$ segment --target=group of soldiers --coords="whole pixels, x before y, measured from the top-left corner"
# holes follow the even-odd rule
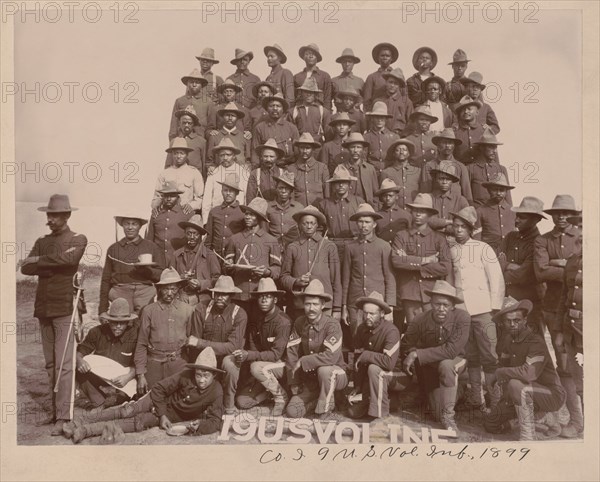
[[[401,69],[392,67],[399,54],[394,46],[384,42],[373,47],[373,59],[380,67],[363,81],[351,71],[360,60],[347,48],[337,59],[343,72],[333,79],[315,65],[323,59],[314,43],[298,50],[307,67],[294,76],[281,66],[288,58],[277,44],[263,49],[272,73],[263,82],[247,70],[254,54],[236,48],[233,74],[224,81],[210,70],[218,61],[209,47],[198,58],[201,68],[182,78],[187,92],[174,103],[165,168],[158,177],[149,217],[133,212],[114,216],[125,236],[108,248],[101,281],[98,314],[102,323],[91,330],[73,355],[71,282],[88,240],[70,231],[67,222],[73,209],[66,195],[53,195],[46,208],[51,234],[38,240],[21,271],[40,276],[35,311],[43,332],[44,354],[53,392],[53,432],[78,440],[103,433],[108,419],[127,432],[157,426],[170,431],[173,422],[186,422],[190,434],[217,431],[222,417],[272,401],[272,416],[303,417],[314,412],[322,420],[338,420],[341,414],[368,421],[390,415],[390,392],[412,393],[443,427],[458,432],[454,409],[480,410],[486,430],[495,433],[511,431],[510,421],[517,418],[520,440],[534,440],[537,420],[544,417],[548,435],[574,438],[583,432],[582,312],[582,216],[571,195],[557,195],[548,209],[540,199],[527,195],[514,207],[506,169],[499,161],[496,116],[480,95],[485,86],[480,73],[465,74],[470,59],[459,48],[450,63],[455,76],[447,83],[432,72],[438,57],[432,48],[422,47],[412,56],[416,73],[406,80]],[[73,419],[74,370],[82,395],[77,401],[88,413]],[[536,224],[550,215],[555,227],[542,236]],[[550,335],[557,368],[543,339],[546,329]],[[466,393],[458,394],[462,378],[466,381]]]

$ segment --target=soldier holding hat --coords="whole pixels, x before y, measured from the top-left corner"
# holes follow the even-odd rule
[[[269,221],[269,233],[279,241],[282,254],[288,245],[298,237],[298,228],[296,222],[293,218],[294,214],[302,210],[304,206],[293,199],[293,193],[295,189],[295,178],[294,174],[287,171],[282,171],[280,175],[273,176],[276,183],[276,198],[268,203],[267,213],[267,217]]]
[[[273,177],[279,175],[283,172],[282,168],[278,167],[278,162],[284,156],[284,151],[278,147],[275,139],[270,138],[264,144],[257,146],[255,150],[259,157],[260,163],[251,173],[248,182],[248,188],[246,194],[246,202],[248,203],[257,196],[269,201],[274,201],[277,192],[276,187],[277,182]]]
[[[327,166],[332,176],[336,167],[343,162],[345,156],[349,155],[347,149],[343,146],[343,142],[347,139],[348,134],[355,123],[346,112],[339,112],[332,117],[327,131],[329,140],[323,146],[319,151],[318,160]]]
[[[500,131],[500,127],[494,111],[490,105],[484,102],[482,91],[487,87],[483,83],[483,76],[478,72],[473,71],[467,76],[462,78],[461,81],[466,89],[466,95],[479,102],[481,105],[478,112],[478,122],[484,125],[485,128],[489,128],[493,134],[498,134]]]
[[[384,96],[386,84],[383,74],[392,71],[391,64],[397,61],[399,54],[397,48],[392,44],[384,42],[376,45],[372,50],[372,58],[379,66],[378,70],[368,75],[366,79],[363,91],[363,105],[365,110],[371,110],[374,106],[374,100]]]
[[[247,108],[240,102],[236,102],[236,97],[242,93],[243,89],[228,78],[215,89],[222,100],[218,103],[210,105],[209,110],[208,136],[215,136],[224,125],[228,131],[235,127],[248,141],[251,137],[250,130],[250,121]],[[224,119],[226,114],[234,114],[237,118],[232,122],[226,124]]]
[[[327,166],[322,163],[317,161],[314,156],[315,149],[320,148],[320,143],[315,141],[310,133],[303,133],[298,140],[294,141],[294,146],[297,147],[299,152],[295,162],[287,167],[287,170],[294,175],[295,189],[294,196],[295,200],[306,206],[313,204],[321,200],[325,197],[325,183],[329,178],[329,172]]]
[[[178,129],[175,137],[179,137],[184,138],[187,143],[187,147],[192,149],[188,154],[188,164],[197,169],[204,175],[205,171],[206,139],[205,141],[204,136],[197,133],[195,127],[199,125],[200,121],[193,105],[190,104],[184,109],[175,112],[175,116],[178,120]],[[167,152],[164,169],[170,167],[173,163],[173,156],[171,152]]]
[[[295,100],[295,95],[294,78],[291,71],[282,67],[287,61],[287,57],[280,46],[276,43],[271,46],[265,46],[263,51],[267,59],[267,64],[272,70],[265,80],[271,84],[275,89],[277,94],[286,100],[286,109],[294,104]]]
[[[415,151],[415,146],[409,139],[399,139],[391,144],[386,157],[387,165],[383,170],[380,178],[392,180],[398,188],[397,203],[400,208],[404,209],[407,203],[412,201],[419,191],[419,181],[421,174],[421,165],[411,159]]]
[[[453,60],[447,65],[451,65],[454,74],[452,79],[446,83],[444,91],[444,97],[446,101],[451,106],[459,101],[467,93],[464,84],[460,81],[463,79],[467,69],[468,62],[470,62],[465,51],[461,49],[457,49],[453,55]]]
[[[482,183],[482,187],[489,191],[489,198],[482,203],[476,206],[479,222],[482,229],[481,236],[481,240],[488,244],[498,253],[502,244],[505,240],[514,230],[516,222],[515,211],[511,209],[511,205],[506,199],[510,190],[515,188],[509,184],[506,175],[499,173],[486,182]],[[523,231],[526,232],[538,222],[541,218],[529,226]],[[535,236],[531,232],[528,237],[532,243]],[[468,167],[474,166],[474,163]]]
[[[220,128],[211,132],[208,138],[208,149],[207,175],[211,175],[219,164],[218,151],[214,152],[214,147],[220,144],[225,139],[230,140],[235,147],[240,151],[236,156],[236,160],[239,165],[246,166],[250,162],[251,154],[250,150],[251,146],[251,142],[247,137],[249,126],[247,128],[245,133],[241,120],[247,117],[247,113],[241,110],[234,102],[225,105],[221,105],[217,111],[220,119]]]
[[[370,163],[373,164],[379,174],[386,166],[386,157],[390,146],[396,141],[400,139],[399,135],[386,127],[387,120],[392,118],[387,109],[387,105],[384,102],[378,101],[374,103],[373,110],[365,114],[369,120],[369,129],[364,135],[365,141],[369,143],[367,158]]]
[[[286,408],[286,416],[293,418],[301,418],[314,409],[315,414],[325,420],[331,419],[337,396],[348,384],[348,379],[344,369],[344,362],[342,352],[342,331],[339,321],[322,312],[327,301],[331,301],[332,296],[326,292],[322,283],[317,279],[313,279],[298,296],[304,301],[304,315],[295,320],[287,347],[286,374],[292,396]]]
[[[87,404],[82,408],[109,407],[120,404],[130,399],[136,392],[135,370],[133,360],[133,355],[137,341],[139,326],[136,315],[132,313],[126,298],[117,298],[112,302],[108,311],[100,315],[101,324],[90,329],[85,338],[77,347],[76,363],[77,367],[77,374],[76,378],[80,389],[87,399]]]
[[[60,435],[63,422],[72,419],[73,373],[74,368],[73,351],[74,336],[69,338],[71,319],[73,308],[73,277],[77,272],[79,264],[87,245],[87,239],[84,235],[72,232],[67,224],[72,212],[78,208],[71,207],[68,196],[63,194],[53,194],[50,199],[47,206],[38,208],[39,211],[45,212],[51,233],[36,240],[30,253],[21,265],[21,272],[26,275],[38,275],[38,280],[34,311],[34,315],[39,321],[45,364],[49,379],[52,412],[46,422],[55,424],[51,435]],[[53,391],[58,380],[60,381],[56,395]],[[61,360],[64,355],[64,362],[61,368]]]
[[[203,95],[203,88],[208,84],[208,80],[202,75],[198,69],[194,69],[190,74],[182,77],[181,80],[186,87],[186,94],[176,99],[174,103],[169,131],[169,141],[178,136],[178,131],[180,123],[179,119],[176,114],[184,111],[188,106],[192,106],[198,119],[198,124],[194,126],[195,132],[200,136],[204,137],[205,129],[208,123],[208,109],[212,100]]]
[[[419,164],[425,163],[435,158],[437,153],[436,147],[433,142],[433,137],[438,133],[430,129],[432,123],[437,121],[438,117],[433,116],[428,105],[420,105],[411,114],[409,118],[413,131],[404,137],[415,145],[415,150],[413,157],[414,161]]]
[[[392,264],[397,272],[397,304],[401,301],[406,316],[406,320],[409,326],[416,315],[430,308],[429,303],[430,299],[425,290],[431,289],[437,279],[445,279],[451,269],[449,246],[445,236],[431,229],[428,223],[430,217],[439,213],[433,206],[431,195],[419,193],[412,203],[407,203],[412,217],[411,227],[407,230],[398,232],[392,244]]]
[[[453,108],[458,121],[457,125],[453,126],[456,138],[462,142],[456,145],[454,151],[454,157],[459,161],[466,165],[470,164],[476,160],[478,152],[477,147],[475,143],[480,139],[484,131],[484,126],[478,119],[479,108],[481,107],[481,103],[465,94]]]
[[[362,393],[362,399],[359,403],[351,405],[349,409],[350,418],[360,419],[367,415],[372,419],[385,417],[389,415],[389,401],[388,390],[402,388],[408,384],[407,375],[402,372],[402,366],[399,362],[400,346],[400,334],[394,324],[384,319],[385,315],[391,313],[392,309],[383,299],[382,295],[377,292],[373,292],[368,296],[359,297],[355,304],[360,311],[364,321],[358,328],[354,342],[354,353],[355,373],[353,394]]]
[[[407,85],[408,96],[414,105],[419,105],[424,103],[426,99],[423,87],[424,81],[436,75],[431,71],[437,66],[437,54],[431,47],[420,47],[413,53],[412,63],[417,72],[410,77],[406,83]]]
[[[329,125],[331,113],[324,105],[319,102],[317,96],[323,91],[318,87],[317,82],[313,77],[305,79],[304,83],[297,88],[299,98],[290,113],[291,120],[295,123],[300,134],[310,133],[314,139],[321,143],[325,140],[325,129]]]
[[[339,112],[340,102],[339,93],[343,91],[354,90],[360,99],[364,85],[364,80],[360,77],[354,75],[353,71],[354,65],[360,62],[360,58],[356,56],[351,48],[344,48],[340,56],[336,59],[336,63],[341,63],[342,71],[340,75],[332,78],[332,95],[334,103],[336,107],[336,111]]]
[[[254,132],[256,126],[261,122],[269,117],[267,111],[262,104],[262,100],[266,97],[275,95],[276,91],[271,83],[263,81],[254,85],[252,89],[252,93],[255,99],[255,102],[249,111],[250,124],[251,128],[251,132]]]
[[[565,391],[561,385],[543,337],[531,331],[527,326],[527,317],[532,308],[531,302],[526,299],[519,301],[507,296],[504,301],[500,310],[494,315],[494,321],[500,325],[502,335],[498,345],[498,352],[500,356],[500,366],[494,374],[502,391],[502,399],[496,408],[485,420],[484,426],[488,432],[497,433],[508,431],[507,421],[517,416],[519,425],[519,441],[535,441],[535,429],[534,410],[548,412],[556,430],[556,418],[553,413],[561,407],[565,400]]]
[[[171,141],[170,147],[165,150],[173,156],[173,163],[159,174],[155,186],[155,190],[151,205],[153,212],[153,216],[157,216],[159,207],[163,202],[163,197],[161,191],[166,184],[174,184],[180,192],[179,198],[184,214],[191,214],[193,211],[201,208],[205,188],[204,181],[202,174],[198,169],[189,165],[187,154],[194,150],[187,145],[187,141],[183,138],[176,138]]]
[[[182,352],[192,331],[192,323],[191,319],[194,308],[190,305],[179,300],[178,293],[182,285],[188,281],[183,279],[175,269],[167,268],[161,273],[160,280],[155,283],[157,294],[157,301],[144,307],[140,315],[140,328],[134,358],[138,394],[143,394],[152,388],[154,384],[182,370],[185,366],[185,362]]]
[[[444,280],[438,280],[424,292],[430,297],[431,309],[417,315],[410,324],[402,342],[404,358],[403,364],[405,372],[411,374],[414,366],[420,385],[428,395],[429,407],[434,413],[435,419],[440,421],[445,429],[453,429],[458,435],[458,430],[454,417],[454,407],[456,402],[458,376],[464,371],[466,364],[465,354],[471,321],[468,312],[455,306],[463,301],[454,287]]]
[[[348,155],[343,156],[343,160],[342,165],[349,171],[351,176],[356,177],[357,181],[350,183],[350,193],[355,195],[363,199],[368,203],[377,207],[379,203],[375,193],[378,189],[378,178],[379,174],[374,165],[368,162],[364,153],[369,147],[369,144],[360,133],[351,133],[342,143],[343,147],[349,151]]]
[[[200,55],[196,57],[200,65],[200,72],[203,78],[205,78],[207,82],[202,88],[202,94],[206,102],[212,101],[216,103],[218,100],[218,96],[216,90],[223,82],[223,80],[220,76],[216,75],[212,72],[212,67],[220,62],[220,61],[215,58],[215,52],[213,48],[208,47],[203,49]]]
[[[341,312],[341,285],[340,262],[337,247],[330,239],[326,238],[319,232],[319,228],[325,230],[327,226],[327,218],[315,206],[309,206],[293,214],[293,218],[297,222],[300,236],[287,247],[284,255],[280,281],[281,286],[287,291],[291,298],[288,302],[286,311],[293,321],[304,314],[302,299],[294,294],[303,290],[314,279],[318,279],[322,284],[326,292],[332,294],[332,300],[326,301],[324,311],[339,321]]]
[[[125,298],[129,303],[131,310],[138,314],[142,308],[152,301],[157,293],[152,283],[158,280],[165,265],[165,259],[163,251],[153,242],[147,239],[143,239],[139,234],[141,227],[149,221],[136,215],[125,214],[120,216],[115,216],[115,222],[123,228],[124,237],[113,244],[108,248],[101,279],[98,310],[99,314],[106,312],[109,306],[109,302],[117,298]]]
[[[185,245],[175,251],[167,260],[167,265],[176,269],[179,274],[187,281],[181,288],[179,292],[179,299],[193,306],[202,301],[207,301],[210,297],[208,289],[212,287],[220,275],[221,271],[220,263],[215,253],[208,249],[201,238],[208,233],[203,226],[201,215],[196,214],[188,220],[179,222],[179,227],[184,230],[185,240]]]
[[[252,51],[247,52],[240,48],[236,48],[234,58],[229,62],[235,66],[236,66],[236,70],[228,79],[230,80],[242,89],[238,97],[238,101],[242,103],[243,107],[249,109],[253,107],[257,98],[254,92],[255,86],[261,82],[260,78],[250,72],[248,67],[254,56]]]
[[[273,416],[281,416],[288,401],[288,395],[279,380],[284,379],[285,365],[285,352],[290,335],[292,320],[276,305],[285,292],[277,289],[274,280],[270,278],[264,278],[259,281],[257,289],[252,293],[258,307],[257,315],[248,328],[248,350],[238,349],[232,353],[236,361],[242,368],[249,367],[249,376],[248,383],[238,391],[236,398],[237,406],[242,409],[252,408],[265,400],[270,393],[274,400]]]
[[[173,429],[173,423],[189,421],[185,426],[189,435],[203,435],[218,432],[222,424],[223,402],[223,393],[220,382],[215,383],[217,375],[224,372],[217,368],[216,358],[213,349],[209,347],[201,352],[194,363],[185,364],[187,370],[183,370],[157,383],[150,392],[136,401],[101,411],[95,415],[92,422],[86,418],[80,419],[65,425],[65,436],[72,439],[75,444],[86,438],[103,435],[105,431],[120,430],[125,433],[140,432],[157,426],[168,432]]]
[[[384,95],[376,99],[376,101],[381,101],[386,104],[388,114],[392,116],[386,122],[386,127],[399,135],[403,134],[408,124],[409,118],[413,111],[413,103],[406,94],[404,90],[406,86],[404,75],[400,68],[396,68],[388,72],[383,73],[382,76],[386,82]]]
[[[300,47],[299,52],[300,58],[304,60],[306,66],[302,71],[294,75],[294,84],[296,91],[296,97],[299,97],[301,86],[305,85],[307,79],[314,79],[319,92],[316,100],[328,110],[331,110],[332,102],[332,81],[330,75],[326,72],[318,68],[317,63],[322,62],[322,57],[319,48],[317,44],[312,43],[305,46]]]
[[[232,353],[244,348],[246,328],[248,319],[246,311],[232,301],[232,296],[240,294],[242,290],[236,287],[231,277],[222,275],[210,290],[213,294],[213,300],[196,305],[192,319],[193,327],[192,334],[187,341],[188,346],[201,350],[211,348],[217,356],[218,365],[224,370],[224,378],[222,382],[224,394],[224,406],[226,414],[234,414],[234,400],[240,374],[240,369]]]

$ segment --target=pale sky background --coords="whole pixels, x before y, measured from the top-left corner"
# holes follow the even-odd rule
[[[69,193],[73,205],[81,207],[71,224],[101,245],[115,238],[112,217],[125,207],[147,216],[156,177],[163,166],[170,116],[174,100],[186,91],[179,79],[200,65],[195,58],[205,46],[213,47],[220,62],[212,71],[225,78],[235,70],[229,62],[237,46],[256,54],[249,69],[263,80],[269,73],[262,47],[278,42],[289,57],[285,67],[296,73],[305,66],[298,55],[299,46],[317,42],[324,59],[318,66],[335,77],[342,70],[335,60],[344,47],[351,47],[362,61],[354,67],[354,73],[364,78],[378,67],[371,58],[371,48],[383,40],[395,44],[401,56],[394,66],[402,68],[406,78],[413,74],[412,56],[415,49],[426,44],[436,50],[439,62],[434,72],[447,80],[453,76],[449,63],[456,48],[463,48],[472,60],[468,69],[482,72],[485,83],[497,82],[503,95],[492,105],[500,121],[500,157],[517,187],[512,194],[516,205],[525,194],[539,196],[549,208],[556,193],[570,193],[581,206],[581,32],[580,13],[569,10],[540,10],[535,16],[539,23],[514,23],[513,11],[505,10],[499,23],[486,23],[479,11],[475,11],[475,22],[469,23],[466,10],[457,24],[428,16],[424,24],[418,14],[403,22],[400,10],[338,11],[334,17],[339,23],[322,23],[326,12],[322,10],[319,24],[314,21],[314,11],[306,10],[297,24],[283,21],[281,11],[275,11],[275,23],[269,23],[267,12],[254,24],[229,16],[224,24],[219,15],[209,16],[204,24],[201,11],[137,11],[138,24],[114,23],[111,11],[104,11],[103,17],[97,24],[85,23],[76,12],[74,24],[64,18],[58,23],[15,23],[15,82],[31,89],[36,82],[79,82],[73,103],[69,103],[67,86],[62,86],[62,100],[53,103],[15,96],[16,159],[20,168],[56,161],[62,168],[62,178],[54,183],[28,176],[24,185],[17,175],[16,200],[44,203],[53,192]],[[17,206],[17,239],[31,245],[37,236],[46,232],[41,212],[34,215],[30,204],[23,212]],[[96,104],[84,101],[80,87],[94,81],[102,87],[102,96]],[[85,182],[80,168],[87,162],[97,162],[103,170],[97,183]],[[137,103],[122,103],[127,81],[138,84]],[[133,162],[140,168],[133,177],[138,183],[123,183],[126,162]],[[537,84],[536,103],[524,103],[526,82]],[[74,170],[75,183],[70,183],[65,162],[81,162]],[[115,104],[112,84],[120,83],[121,102]],[[114,180],[115,171],[108,168],[116,163],[120,169],[119,183]],[[515,98],[514,83],[520,84],[518,103]],[[552,228],[550,222],[539,224],[542,231]],[[525,163],[534,163],[540,168],[535,172]],[[532,182],[523,183],[528,172]],[[52,98],[56,90],[47,90]]]

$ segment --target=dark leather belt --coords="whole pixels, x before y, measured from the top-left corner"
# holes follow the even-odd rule
[[[571,319],[582,319],[582,311],[573,309],[569,309],[569,313],[568,314]]]
[[[182,350],[181,349],[171,352],[167,352],[149,349],[149,358],[154,361],[162,363],[176,360],[181,358],[181,354]]]

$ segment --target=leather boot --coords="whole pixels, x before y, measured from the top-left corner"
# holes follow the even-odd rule
[[[101,436],[103,432],[106,422],[94,422],[96,423],[82,424],[76,427],[73,433],[72,439],[75,444],[79,443],[84,439],[90,437],[97,436]]]
[[[286,406],[289,400],[287,395],[285,391],[281,389],[281,393],[277,395],[274,395],[273,400],[274,398],[273,416],[276,417],[282,416]]]
[[[520,434],[519,441],[535,441],[535,433],[534,410],[532,401],[529,400],[521,405],[516,405],[515,408],[517,413],[519,424]]]
[[[548,427],[546,434],[546,436],[551,437],[557,437],[561,432],[561,426],[558,420],[558,416],[557,412],[548,412],[544,418],[545,422]]]
[[[454,417],[455,413],[454,410],[454,406],[456,402],[456,387],[440,387],[433,390],[438,402],[438,408],[440,415],[440,420],[444,428],[454,430],[458,436],[459,432]]]
[[[470,388],[467,399],[466,405],[470,408],[480,408],[485,405],[483,394],[482,383],[481,368],[477,367],[478,368],[468,368],[468,373]]]
[[[496,377],[495,373],[485,373],[485,380],[486,390],[488,394],[489,398],[489,410],[493,411],[498,404],[502,396],[502,391],[496,382]]]
[[[561,377],[561,383],[565,389],[567,395],[566,400],[566,405],[570,416],[570,420],[567,426],[563,427],[560,436],[564,438],[576,438],[583,430],[583,413],[581,399],[577,393],[575,383],[572,377]]]

